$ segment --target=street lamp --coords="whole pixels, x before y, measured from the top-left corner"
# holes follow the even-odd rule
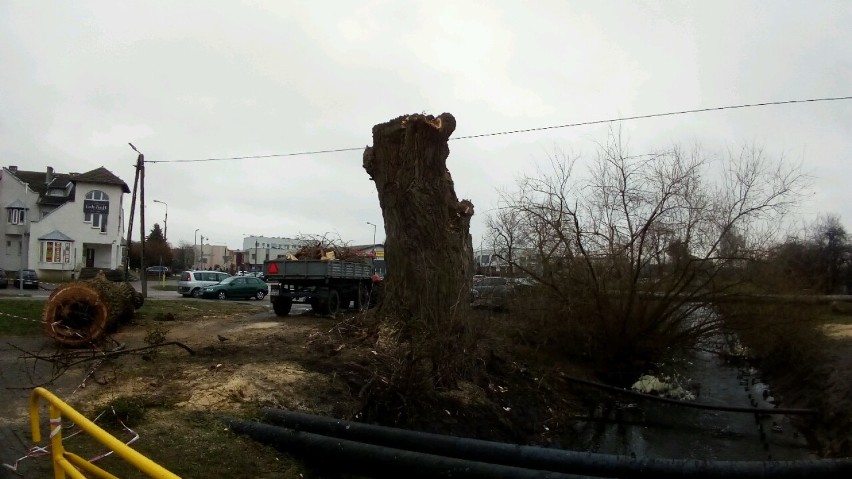
[[[194,264],[194,268],[197,269],[198,260],[196,250],[197,252],[197,234],[199,230],[200,229],[195,229],[194,244],[193,254]]]
[[[164,237],[164,241],[168,242],[167,241],[167,227],[168,209],[168,205],[166,202],[154,199],[153,202],[155,203],[159,203],[165,205],[166,211],[165,210],[164,229],[163,235]]]
[[[372,226],[373,226],[373,235],[372,254],[371,265],[374,269],[375,258],[376,254],[375,248],[376,234],[376,230],[377,226],[373,223],[368,221],[366,223]]]

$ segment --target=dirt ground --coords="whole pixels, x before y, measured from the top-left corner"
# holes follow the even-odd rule
[[[194,355],[177,346],[165,346],[149,354],[127,354],[102,362],[88,362],[69,369],[67,378],[86,378],[82,387],[64,387],[56,393],[89,418],[104,414],[98,423],[120,438],[130,435],[112,416],[111,410],[141,437],[132,446],[181,477],[310,477],[310,471],[281,453],[230,433],[221,421],[221,416],[256,417],[259,407],[276,407],[351,419],[359,409],[358,393],[369,377],[372,344],[346,327],[365,313],[350,312],[330,319],[302,309],[285,318],[276,317],[266,302],[241,302],[240,312],[208,313],[194,307],[195,301],[187,300],[175,313],[140,319],[112,336],[114,342],[129,350],[160,341],[179,341],[194,351]],[[558,436],[577,406],[554,370],[541,374],[529,366],[495,356],[488,359],[488,374],[440,397],[426,415],[410,418],[405,425],[423,430],[505,441],[548,443]],[[20,470],[24,477],[43,477],[50,466],[46,457],[24,461]],[[121,477],[143,477],[121,460],[106,458],[101,466]],[[66,446],[73,452],[97,454],[101,447],[76,438]]]
[[[178,341],[192,349],[194,355],[177,346],[166,346],[148,354],[129,354],[98,363],[85,363],[69,370],[57,394],[91,419],[103,413],[99,423],[121,439],[132,436],[114,417],[118,417],[140,437],[133,447],[182,477],[321,477],[286,455],[231,433],[221,422],[221,416],[255,417],[261,407],[277,407],[351,419],[359,409],[359,392],[370,374],[371,343],[348,326],[366,318],[355,312],[328,318],[301,309],[285,318],[276,317],[266,302],[228,302],[221,311],[206,312],[192,305],[219,303],[187,300],[174,313],[139,319],[112,337],[127,350],[162,341]],[[587,372],[556,363],[535,349],[509,352],[492,349],[488,357],[482,357],[483,373],[440,397],[429,409],[431,414],[409,418],[403,426],[428,431],[520,443],[557,445],[570,448],[570,425],[574,415],[588,413],[578,399],[576,387],[562,379],[563,375],[585,377]],[[50,465],[45,456],[24,461],[18,472],[24,477],[47,477]],[[122,461],[111,457],[98,464],[121,477],[145,477]],[[512,326],[511,316],[479,313],[473,320],[484,322],[495,328]],[[99,446],[76,438],[66,446],[86,457],[102,452]],[[828,333],[847,344],[850,336],[849,325],[829,328]],[[838,384],[848,384],[848,372],[838,372]],[[386,418],[385,423],[394,424],[394,418]],[[523,364],[511,358],[524,357]],[[834,450],[845,450],[847,443]],[[26,429],[25,419],[18,425]]]
[[[202,314],[187,304],[174,320],[142,320],[123,328],[112,338],[125,349],[139,348],[160,340],[181,342],[194,351],[194,356],[179,347],[165,346],[150,354],[128,354],[102,362],[88,362],[69,369],[61,382],[46,387],[91,419],[104,413],[98,423],[120,438],[130,435],[112,416],[111,407],[140,437],[133,447],[182,477],[241,477],[300,477],[301,467],[272,450],[230,434],[219,420],[220,415],[250,417],[258,407],[280,407],[333,415],[353,406],[346,401],[350,396],[342,382],[324,374],[311,371],[295,360],[303,355],[310,336],[318,334],[334,325],[334,320],[311,315],[277,318],[270,310],[267,302],[246,302],[242,313]],[[21,392],[15,400],[6,402],[9,416],[19,418],[15,435],[26,445],[25,409],[27,392]],[[46,456],[22,460],[17,472],[24,477],[47,477],[50,466]],[[144,477],[120,460],[107,458],[101,466],[122,477]],[[67,441],[67,449],[96,455],[101,447],[73,437]],[[42,338],[32,338],[27,343],[45,355]],[[45,370],[45,362],[31,361],[19,365],[22,372],[37,363]],[[24,453],[4,451],[5,462]]]

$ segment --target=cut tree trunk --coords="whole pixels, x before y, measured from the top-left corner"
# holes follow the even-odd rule
[[[104,273],[100,271],[94,279],[65,284],[55,289],[51,294],[43,310],[42,325],[46,334],[60,344],[70,347],[84,347],[96,344],[104,338],[106,334],[113,331],[120,325],[133,319],[134,311],[142,306],[144,299],[128,282],[112,282],[106,279]]]
[[[469,228],[474,206],[469,200],[458,200],[446,163],[449,153],[448,140],[456,125],[454,117],[447,112],[437,117],[416,114],[403,116],[373,127],[373,146],[365,149],[362,165],[375,183],[383,214],[386,237],[385,257],[388,267],[383,300],[379,312],[386,326],[386,341],[403,346],[399,352],[412,368],[418,369],[435,386],[452,386],[461,370],[469,337],[468,319],[470,290],[472,279],[472,248]]]

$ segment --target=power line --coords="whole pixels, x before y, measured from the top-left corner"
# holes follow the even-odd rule
[[[565,128],[615,122],[671,116],[686,114],[757,107],[802,103],[847,100],[851,100],[852,96],[846,96],[844,97],[834,97],[811,99],[778,101],[706,108],[684,110],[671,112],[640,115],[603,120],[597,120],[541,127],[479,134],[463,136],[449,139],[455,140],[479,138],[484,137],[541,131],[553,129]]]
[[[565,128],[634,120],[664,117],[688,114],[759,107],[806,103],[852,100],[852,96],[776,101],[683,110],[678,111],[613,118],[539,127],[468,135],[450,138],[450,141],[516,134]],[[198,159],[172,160],[146,160],[146,163],[179,163],[225,161],[300,156],[356,151],[363,151],[364,146],[355,147],[295,152],[277,154]]]
[[[173,160],[146,160],[146,163],[178,163],[199,162],[222,161],[234,160],[255,159],[309,155],[354,151],[363,151],[364,147],[360,146],[361,147],[355,147],[335,149],[320,150],[264,155],[256,155],[232,157],[197,159]]]

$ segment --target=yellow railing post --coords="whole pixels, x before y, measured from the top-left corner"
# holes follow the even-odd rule
[[[48,406],[49,416],[49,423],[51,451],[51,457],[54,464],[54,479],[65,479],[65,474],[62,467],[55,467],[60,463],[64,453],[61,430],[62,428],[62,423],[60,411],[51,404]]]
[[[39,399],[44,399],[49,403],[51,455],[54,466],[54,479],[65,479],[66,473],[74,479],[87,479],[77,468],[78,467],[106,479],[117,479],[113,475],[75,455],[64,450],[61,433],[61,420],[63,415],[99,442],[152,478],[163,479],[180,479],[179,477],[128,446],[101,428],[44,388],[38,387],[33,390],[29,401],[30,418],[33,440],[36,444],[41,441],[41,436],[39,424]]]

